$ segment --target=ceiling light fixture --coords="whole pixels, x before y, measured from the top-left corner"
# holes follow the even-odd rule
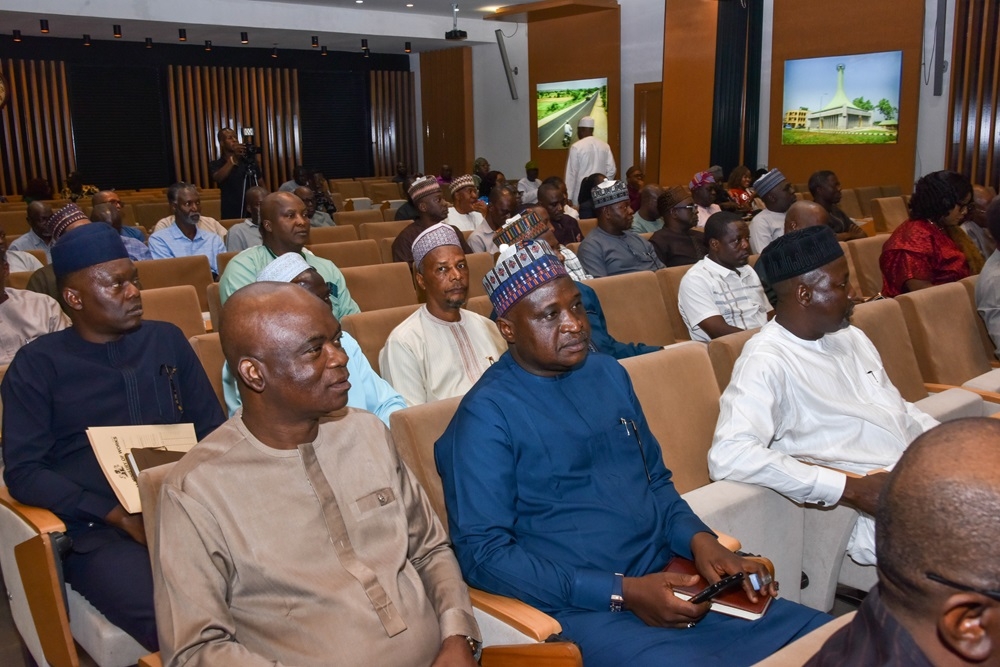
[[[180,28],[182,29],[178,29],[179,41],[183,41],[181,42],[187,41],[187,36],[186,29]]]
[[[241,43],[246,45],[249,41],[248,36],[248,32],[244,31],[240,33],[241,37]]]
[[[44,34],[49,33],[49,21],[45,19],[40,19],[40,32]]]
[[[276,46],[276,44],[272,49],[271,53],[271,57],[274,58],[278,58],[278,50]]]
[[[404,52],[407,53],[411,53],[411,42],[407,41],[408,42],[405,42]]]
[[[121,25],[119,24],[114,24],[113,27],[113,36],[116,38],[121,38],[122,36],[122,32]]]
[[[365,38],[361,40],[362,44],[362,50],[367,52],[369,48],[368,44],[368,40]]]
[[[319,40],[318,36],[312,36],[311,39],[311,44],[313,48],[318,48],[319,46]]]
[[[21,32],[20,30],[15,29],[12,33],[14,43],[15,42],[20,42],[22,41]]]
[[[87,47],[91,46],[91,38],[89,34],[84,34],[83,37],[83,46]]]
[[[145,48],[150,49],[151,49],[153,45],[153,41],[152,38],[147,37],[146,39],[145,37]]]
[[[325,45],[321,47],[321,51],[320,52],[321,56],[326,56],[328,55],[327,46],[325,46]]]
[[[210,40],[205,40],[205,51],[207,52],[212,50],[212,41]]]

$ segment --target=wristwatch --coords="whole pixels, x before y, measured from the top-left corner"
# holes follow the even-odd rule
[[[623,595],[623,585],[624,575],[620,573],[615,573],[613,580],[613,586],[610,601],[610,612],[622,612],[624,600]]]
[[[478,663],[481,661],[482,651],[482,642],[470,636],[466,636],[465,639],[469,645],[471,651],[474,659]]]

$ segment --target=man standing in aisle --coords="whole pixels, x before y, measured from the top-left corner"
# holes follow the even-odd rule
[[[241,144],[235,131],[230,128],[224,128],[217,134],[222,157],[209,163],[209,172],[221,191],[221,219],[232,219],[242,217],[244,208],[244,193],[249,187],[258,185],[266,188],[256,156],[247,156],[245,144]]]
[[[605,142],[594,136],[595,121],[591,116],[584,116],[578,123],[577,132],[579,140],[570,147],[567,163],[565,181],[570,198],[575,199],[579,198],[579,191],[584,178],[595,173],[603,173],[609,179],[614,179],[616,172],[616,164],[610,146]]]

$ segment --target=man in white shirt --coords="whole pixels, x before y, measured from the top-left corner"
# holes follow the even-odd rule
[[[13,251],[24,252],[31,250],[40,250],[44,252],[47,258],[51,258],[49,248],[52,242],[50,220],[53,214],[51,207],[43,201],[33,201],[28,205],[25,216],[31,230],[15,239],[8,248]]]
[[[0,229],[0,365],[9,364],[20,347],[45,334],[64,329],[70,325],[70,321],[62,311],[57,301],[46,295],[30,291],[3,287],[9,272],[5,237]]]
[[[203,231],[214,233],[224,240],[227,234],[226,228],[214,218],[200,214],[201,204],[200,194],[196,186],[183,182],[171,184],[167,191],[167,199],[173,212],[172,214],[159,220],[153,228],[152,233],[161,231],[175,224],[177,212],[179,207],[184,210],[184,214],[197,213],[196,226]],[[178,200],[183,193],[183,202]]]
[[[539,169],[537,163],[533,161],[530,161],[525,164],[526,176],[517,182],[517,189],[521,196],[521,203],[525,205],[537,203],[537,190],[542,183],[538,178]]]
[[[887,377],[877,350],[864,333],[849,324],[853,303],[847,261],[832,229],[823,225],[793,231],[768,246],[760,258],[778,296],[776,317],[746,344],[722,397],[715,436],[708,456],[710,477],[759,484],[773,489],[797,502],[825,506],[841,503],[862,511],[846,551],[859,564],[875,563],[873,514],[887,474],[876,472],[893,466],[912,440],[938,423],[905,400]]]
[[[606,143],[594,136],[594,118],[585,115],[578,123],[577,132],[579,140],[570,147],[566,168],[565,182],[570,199],[578,197],[580,188],[584,179],[591,174],[602,173],[609,179],[614,179],[616,172],[616,164],[610,146]]]
[[[427,302],[392,331],[379,355],[380,373],[404,399],[409,406],[465,394],[488,368],[506,351],[507,345],[492,321],[463,308],[467,300],[469,280],[469,269],[456,231],[447,223],[438,223],[423,231],[413,242],[412,251],[417,284],[426,292]]]
[[[453,179],[449,187],[453,206],[449,208],[447,222],[461,231],[474,231],[484,222],[484,214],[482,210],[476,210],[477,203],[484,207],[486,205],[478,200],[478,192],[472,175],[464,175]]]
[[[749,249],[747,225],[737,213],[719,212],[710,217],[704,232],[704,240],[709,253],[690,268],[682,279],[678,293],[679,310],[692,339],[705,342],[724,335],[763,326],[766,322],[768,313],[772,310],[756,273],[748,264]]]
[[[695,174],[688,187],[691,192],[691,196],[697,208],[698,221],[697,228],[704,228],[710,216],[721,211],[720,206],[715,203],[715,178],[711,171],[703,171]]]
[[[758,197],[762,199],[766,208],[756,215],[750,223],[750,239],[751,253],[760,254],[769,243],[782,235],[784,231],[785,214],[790,206],[796,201],[792,186],[778,169],[772,169],[754,182],[753,187]]]

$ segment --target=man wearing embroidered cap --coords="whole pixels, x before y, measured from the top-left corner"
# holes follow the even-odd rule
[[[664,267],[651,244],[631,230],[633,214],[629,204],[627,187],[624,181],[604,181],[593,189],[593,204],[597,212],[597,226],[581,243],[578,254],[585,270],[595,277],[601,277],[646,270],[654,271]]]
[[[463,175],[454,179],[449,186],[453,206],[449,208],[447,222],[460,231],[472,231],[476,229],[483,223],[484,217],[485,203],[478,200],[478,191],[471,175]]]
[[[48,508],[63,520],[74,546],[62,563],[67,582],[110,620],[152,651],[157,647],[150,567],[141,514],[130,515],[122,508],[99,466],[85,432],[88,427],[193,423],[198,437],[204,437],[223,422],[223,414],[204,371],[182,332],[173,324],[143,320],[137,274],[117,232],[105,224],[85,224],[64,234],[52,247],[52,263],[73,327],[35,339],[17,353],[0,387],[4,408],[3,432],[4,478],[13,496],[22,503]]]
[[[469,271],[458,233],[450,225],[439,223],[427,229],[416,238],[412,246],[416,282],[426,293],[426,303],[393,330],[379,356],[380,373],[411,406],[464,394],[506,350],[506,345],[491,320],[463,308],[468,296]]]
[[[697,226],[702,229],[711,215],[721,211],[720,206],[715,203],[715,188],[716,180],[711,171],[704,171],[696,173],[688,185],[693,200],[697,207],[698,221]]]
[[[857,562],[866,566],[875,563],[873,514],[886,474],[853,477],[892,466],[913,439],[938,422],[903,399],[886,374],[878,352],[864,333],[849,324],[853,303],[847,261],[833,231],[825,225],[793,231],[770,244],[758,260],[779,298],[774,319],[746,344],[721,399],[720,414],[709,458],[710,477],[759,484],[773,489],[800,503],[828,506],[840,503],[861,511],[846,552]]]
[[[67,232],[82,225],[91,223],[90,221],[76,203],[70,203],[57,211],[50,220],[50,229],[53,244]],[[28,290],[48,295],[57,301],[68,315],[71,309],[62,301],[62,299],[53,266],[50,262],[34,272],[30,278],[26,286]]]
[[[421,233],[430,227],[445,220],[448,216],[448,206],[442,194],[440,186],[434,177],[423,177],[415,180],[408,190],[408,196],[419,213],[418,217],[398,234],[392,244],[392,253],[393,261],[398,262],[406,261],[412,265],[413,261],[412,248],[414,242]],[[460,231],[456,229],[463,252],[471,252]]]
[[[589,353],[590,329],[577,287],[545,242],[531,241],[507,248],[484,281],[509,350],[464,397],[451,423],[435,445],[435,461],[442,480],[452,542],[467,582],[481,589],[520,599],[556,617],[562,626],[562,634],[579,645],[586,665],[718,664],[727,655],[750,665],[829,617],[782,600],[773,601],[765,618],[753,623],[708,612],[708,604],[693,605],[670,594],[669,586],[684,582],[661,571],[674,553],[694,559],[700,572],[714,582],[722,572],[758,571],[759,565],[726,550],[677,493],[625,369],[609,355]],[[773,595],[777,590],[769,586],[758,594]]]
[[[578,197],[582,181],[588,176],[595,173],[602,173],[609,179],[613,179],[616,174],[616,164],[610,146],[594,135],[595,123],[594,118],[586,116],[579,120],[577,127],[577,135],[579,140],[570,146],[565,173],[565,182],[569,195],[574,198]]]
[[[756,215],[750,223],[750,238],[751,252],[759,255],[768,244],[782,235],[784,231],[785,214],[790,206],[796,201],[792,186],[778,169],[772,169],[754,181],[753,188],[757,195],[764,203],[766,208]]]

